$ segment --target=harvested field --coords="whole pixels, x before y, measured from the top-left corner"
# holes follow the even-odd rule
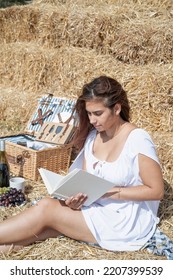
[[[104,74],[114,77],[121,82],[128,93],[131,106],[131,120],[140,127],[147,129],[155,142],[162,167],[165,183],[165,197],[161,203],[159,211],[160,221],[159,227],[173,240],[173,5],[172,0],[139,1],[111,0],[106,1],[98,0],[93,1],[71,0],[62,1],[48,0],[36,0],[31,4],[24,6],[15,6],[0,10],[0,58],[0,136],[17,133],[25,130],[27,123],[37,104],[38,97],[50,93],[56,96],[77,97],[80,93],[81,88],[84,83],[99,75]],[[52,239],[29,246],[15,253],[11,252],[7,256],[1,255],[0,259],[89,259],[120,259],[133,260],[150,259],[160,260],[166,258],[149,254],[145,249],[139,252],[111,252],[74,241],[68,238]],[[0,209],[0,221],[30,206],[32,201],[47,194],[44,186],[41,182],[27,181],[27,191],[28,203],[23,207]]]

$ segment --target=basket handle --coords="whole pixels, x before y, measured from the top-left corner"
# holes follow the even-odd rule
[[[25,158],[30,158],[31,155],[30,154],[28,151],[23,151],[21,155],[20,153],[16,158],[15,162],[20,165],[23,165],[25,162]]]

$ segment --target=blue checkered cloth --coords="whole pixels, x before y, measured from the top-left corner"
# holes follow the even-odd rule
[[[157,228],[154,234],[142,248],[141,250],[145,249],[150,253],[160,256],[167,256],[165,257],[169,260],[173,260],[173,242],[158,228]],[[89,245],[94,246],[98,246],[100,245],[92,243],[86,242],[81,242],[80,240],[80,243],[88,244]]]
[[[173,243],[170,238],[169,238],[158,228],[157,228],[154,234],[148,241],[144,246],[143,248],[146,248],[148,252],[152,253],[159,256],[167,256],[165,257],[169,260],[173,260]]]

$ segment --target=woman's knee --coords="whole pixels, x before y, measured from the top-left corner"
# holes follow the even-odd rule
[[[46,198],[42,198],[36,205],[37,207],[38,205],[41,210],[41,207],[43,211],[53,206],[53,199],[48,197],[44,197]]]
[[[40,220],[45,219],[46,219],[47,215],[50,213],[51,203],[52,205],[51,198],[47,197],[42,199],[33,206],[35,208],[33,209],[35,214]]]
[[[43,216],[44,213],[45,217],[47,215],[51,215],[52,211],[56,210],[55,209],[55,207],[61,206],[59,205],[59,201],[52,198],[46,197],[42,199],[36,204],[36,207],[39,206],[38,208],[40,212]]]
[[[35,205],[35,208],[37,212],[38,210],[37,216],[38,216],[41,223],[46,227],[52,227],[52,222],[55,211],[58,213],[60,212],[56,210],[59,208],[62,208],[58,200],[53,199],[53,198],[46,197],[42,199]]]

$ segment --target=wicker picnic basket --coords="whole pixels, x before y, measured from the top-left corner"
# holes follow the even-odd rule
[[[21,146],[17,144],[9,142],[6,142],[6,148],[7,156],[10,166],[10,170],[13,174],[17,176],[21,176],[36,181],[40,179],[40,176],[38,170],[41,167],[57,173],[67,172],[70,164],[71,155],[72,147],[67,145],[58,145],[53,148],[49,148],[39,151],[33,150],[29,148]]]
[[[10,166],[11,175],[20,176],[36,181],[41,179],[38,169],[41,167],[57,173],[65,173],[68,171],[71,160],[72,148],[69,144],[56,144],[54,143],[52,147],[45,148],[41,150],[35,150],[22,145],[20,145],[14,142],[8,140],[14,136],[9,135],[10,136],[0,137],[6,140],[6,150],[7,156]],[[35,138],[35,135],[37,135],[41,126],[38,124],[34,127],[35,131],[23,133],[16,135],[13,137],[21,137],[26,136]],[[48,121],[52,122],[53,117],[57,114],[58,110],[58,105],[56,111],[47,118],[41,120],[44,121]],[[37,114],[35,113],[29,122],[31,127],[32,120],[36,118]],[[56,101],[61,98],[55,98]],[[38,106],[36,112],[40,107]],[[52,106],[53,109],[56,106]],[[63,110],[65,108],[63,105]]]

